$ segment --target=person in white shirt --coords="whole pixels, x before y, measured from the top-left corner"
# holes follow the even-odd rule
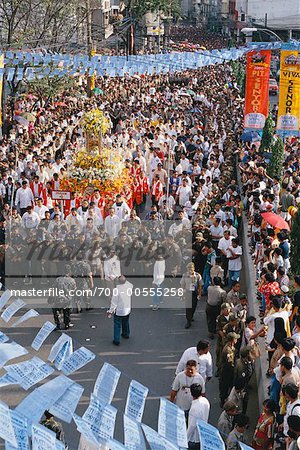
[[[195,360],[197,363],[197,371],[203,378],[205,382],[209,381],[211,379],[213,372],[213,368],[212,357],[210,351],[210,343],[206,340],[202,340],[198,342],[197,347],[191,347],[185,350],[181,357],[176,369],[176,375],[181,372],[185,370],[186,365],[187,361],[191,360]]]
[[[190,390],[190,386],[195,383],[200,384],[202,389],[202,395],[205,394],[205,383],[203,378],[197,371],[197,362],[194,360],[187,361],[186,370],[177,374],[174,380],[172,385],[172,389],[170,395],[170,401],[174,403],[185,412],[187,417],[189,411],[192,404],[192,398]]]
[[[288,383],[284,388],[284,395],[286,399],[287,402],[286,407],[286,412],[284,416],[283,425],[283,433],[285,437],[288,437],[288,428],[289,430],[288,421],[288,417],[292,415],[295,415],[300,417],[300,407],[299,390],[299,386],[293,383]]]
[[[266,338],[266,342],[269,346],[274,337],[275,327],[275,319],[278,318],[282,318],[284,322],[285,330],[288,331],[289,327],[289,318],[290,312],[286,311],[287,310],[282,310],[282,301],[280,297],[277,296],[272,299],[272,305],[275,312],[267,316],[263,319],[264,324],[268,327],[267,332]]]
[[[108,317],[114,316],[114,336],[113,345],[120,345],[120,341],[121,335],[124,339],[128,339],[130,335],[129,319],[131,311],[131,305],[132,291],[133,285],[129,282],[126,279],[122,274],[118,279],[112,295],[110,307],[108,311]]]
[[[192,191],[190,186],[188,186],[186,178],[182,180],[182,185],[178,187],[176,194],[176,200],[182,208],[190,198],[192,195]]]
[[[33,211],[33,207],[32,206],[28,206],[27,208],[27,212],[24,213],[22,217],[22,226],[26,229],[35,229],[37,228],[39,224],[41,219],[37,213]]]
[[[28,186],[27,180],[26,182],[25,179],[22,183],[22,187],[18,189],[16,193],[15,204],[16,207],[19,207],[21,216],[26,213],[28,205],[29,206],[33,206],[34,202],[34,197],[32,191]]]
[[[129,207],[126,202],[122,200],[122,198],[120,194],[119,194],[117,195],[116,196],[116,201],[113,205],[114,211],[115,209],[115,214],[117,215],[119,219],[124,220],[129,220],[131,211]]]
[[[109,209],[109,216],[106,217],[104,223],[104,227],[105,231],[111,239],[112,241],[117,236],[121,228],[122,220],[122,219],[118,217],[115,213],[115,209],[113,207]]]
[[[36,204],[34,208],[34,212],[36,212],[40,218],[41,219],[45,219],[45,213],[50,210],[44,205],[43,206],[43,202],[42,198],[38,198],[36,202]]]
[[[184,211],[179,211],[178,214],[178,220],[174,221],[174,222],[170,227],[168,233],[171,236],[175,237],[178,233],[182,232],[184,228],[188,230],[191,229],[191,222],[188,218],[184,217]]]
[[[121,276],[121,272],[120,261],[118,257],[115,252],[115,248],[110,248],[110,252],[107,256],[107,258],[105,258],[103,267],[104,271],[104,276],[105,280],[110,282],[116,280]]]
[[[207,423],[208,421],[210,409],[210,404],[206,397],[202,396],[202,386],[198,383],[191,384],[190,391],[193,399],[191,407],[189,413],[187,433],[187,437],[189,445],[189,448],[198,449],[200,450],[200,442],[198,429],[197,424],[198,420],[201,420]]]
[[[96,228],[96,229],[103,225],[104,223],[101,213],[100,215],[97,215],[95,210],[93,207],[89,207],[88,211],[83,220],[86,225],[88,219],[92,219],[93,223],[93,224]]]
[[[71,227],[74,226],[80,231],[82,231],[84,225],[84,221],[82,217],[78,214],[77,210],[74,206],[72,209],[71,207],[71,214],[70,214],[66,217],[65,222],[67,226],[68,229],[70,230]]]
[[[228,283],[229,291],[232,287],[232,282],[235,281],[239,281],[240,277],[240,273],[242,268],[242,258],[241,260],[242,252],[242,248],[239,244],[239,240],[235,238],[231,240],[231,246],[229,246],[227,250],[228,260]]]
[[[165,277],[165,261],[163,253],[164,249],[162,248],[157,248],[154,256],[156,260],[154,264],[153,273],[153,281],[152,283],[154,287],[155,293],[153,297],[153,301],[152,310],[155,311],[159,309],[159,306],[163,298],[163,290],[162,285],[164,281]]]
[[[186,171],[187,172],[188,172],[190,164],[190,161],[187,159],[185,154],[182,154],[180,161],[180,163],[179,163],[182,169],[182,172]]]

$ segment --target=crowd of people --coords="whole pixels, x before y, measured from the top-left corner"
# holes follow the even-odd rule
[[[53,280],[63,293],[59,298],[49,298],[57,328],[61,328],[61,311],[66,329],[72,326],[71,313],[79,313],[84,304],[87,310],[99,305],[99,299],[82,293],[96,287],[104,287],[104,303],[115,317],[116,331],[113,344],[120,345],[121,326],[125,338],[129,338],[128,308],[116,314],[116,304],[110,302],[114,289],[131,277],[141,280],[141,288],[154,288],[151,309],[156,312],[165,300],[164,293],[176,286],[175,292],[186,312],[185,328],[196,330],[194,322],[198,301],[205,302],[208,338],[216,341],[216,355],[210,355],[210,340],[204,340],[183,352],[169,398],[186,413],[189,448],[200,448],[196,419],[209,420],[210,401],[205,396],[205,385],[212,376],[218,376],[221,413],[218,426],[228,450],[238,450],[251,419],[246,415],[249,393],[249,383],[253,376],[256,360],[260,357],[259,338],[265,339],[269,358],[270,391],[253,436],[252,447],[257,450],[272,449],[274,444],[291,450],[297,447],[296,440],[300,434],[300,407],[298,403],[300,321],[298,316],[300,277],[295,277],[296,293],[291,301],[289,273],[289,232],[275,230],[262,219],[261,212],[276,211],[290,224],[289,206],[294,206],[299,195],[299,140],[287,140],[285,147],[285,173],[282,181],[268,177],[264,158],[253,144],[241,146],[240,139],[243,129],[243,100],[230,63],[180,73],[117,78],[101,77],[96,80],[102,95],[87,98],[83,86],[77,86],[56,99],[64,105],[45,104],[29,95],[20,97],[15,104],[15,110],[31,112],[34,117],[26,127],[17,122],[6,123],[5,133],[0,144],[0,200],[1,283],[8,286]],[[102,109],[110,122],[110,131],[103,139],[104,145],[121,154],[132,178],[131,190],[121,192],[109,201],[97,190],[83,194],[72,192],[70,200],[55,202],[52,192],[58,190],[76,151],[85,145],[85,136],[80,122],[83,112],[96,107]],[[242,211],[248,215],[250,243],[257,272],[257,291],[261,307],[259,318],[250,314],[247,296],[241,286],[242,258]],[[28,251],[38,246],[58,252],[51,259],[46,250],[37,257],[28,258]],[[238,185],[237,168],[242,172],[242,187]]]

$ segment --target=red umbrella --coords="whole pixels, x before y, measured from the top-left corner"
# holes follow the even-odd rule
[[[267,223],[271,225],[275,228],[288,230],[289,232],[290,228],[290,227],[286,221],[280,216],[279,215],[272,212],[266,212],[261,214],[263,218]]]

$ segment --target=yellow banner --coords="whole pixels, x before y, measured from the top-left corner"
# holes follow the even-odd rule
[[[2,126],[2,100],[3,82],[3,74],[0,73],[0,126]],[[4,54],[0,54],[0,69],[3,69],[4,67]]]
[[[299,135],[300,123],[300,52],[297,50],[281,50],[280,73],[279,101],[277,131],[278,129],[279,134],[286,135],[292,135],[296,136]]]

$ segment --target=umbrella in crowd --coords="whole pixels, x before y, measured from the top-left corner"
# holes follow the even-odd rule
[[[246,131],[242,134],[241,139],[241,141],[246,142],[253,142],[260,141],[261,139],[260,135],[255,131]]]
[[[279,215],[272,212],[266,212],[261,214],[263,218],[267,223],[271,225],[275,228],[282,230],[284,229],[289,231],[290,229],[290,227],[286,221],[280,216]]]

